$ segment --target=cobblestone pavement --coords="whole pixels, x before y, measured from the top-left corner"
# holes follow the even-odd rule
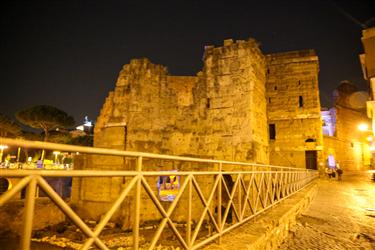
[[[298,218],[297,223],[294,227],[290,229],[291,232],[288,237],[279,248],[280,250],[289,249],[341,249],[364,249],[375,250],[375,183],[363,172],[359,173],[352,172],[350,173],[344,173],[342,181],[338,181],[335,179],[321,179],[319,185],[318,192],[310,207]]]

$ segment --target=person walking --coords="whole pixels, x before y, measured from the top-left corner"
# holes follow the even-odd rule
[[[329,180],[330,178],[331,180],[333,173],[332,167],[331,169],[328,165],[325,170],[325,172],[328,176]]]
[[[338,161],[336,164],[336,170],[338,177],[338,181],[341,181],[342,177],[341,177],[343,173],[343,171],[340,166]]]

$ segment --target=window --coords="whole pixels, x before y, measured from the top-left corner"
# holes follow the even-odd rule
[[[316,139],[310,138],[309,138],[304,141],[306,142],[316,142]]]
[[[269,124],[269,137],[271,140],[275,140],[276,136],[276,129],[275,124]]]
[[[301,96],[299,96],[299,108],[303,107],[303,97]]]
[[[206,108],[210,108],[210,98],[207,98],[206,107]]]

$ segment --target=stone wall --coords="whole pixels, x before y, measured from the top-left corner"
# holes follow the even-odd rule
[[[283,165],[304,167],[304,149],[316,150],[321,144],[321,131],[319,114],[319,94],[317,86],[317,76],[318,68],[317,57],[311,51],[287,53],[267,56],[267,61],[255,40],[237,41],[225,40],[223,47],[206,46],[203,59],[203,69],[195,76],[170,76],[165,66],[153,64],[148,59],[135,59],[123,67],[119,75],[114,91],[110,92],[103,106],[95,129],[94,146],[99,147],[164,154],[269,164],[269,143],[267,121],[267,105],[271,105],[268,111],[270,122],[277,122],[278,140],[272,149],[281,148],[283,154],[289,150],[293,154],[291,162],[278,161],[278,165]],[[82,178],[73,182],[73,202],[79,214],[92,219],[99,219],[122,189],[128,184],[131,178]],[[135,170],[135,161],[121,157],[99,156],[82,156],[75,161],[75,169]],[[145,164],[144,170],[195,170],[199,171],[213,169],[218,166],[208,165],[187,165],[176,162],[150,161]],[[133,200],[128,198],[113,219],[122,221],[124,228],[131,228],[134,208]],[[161,216],[145,193],[142,193],[142,204],[141,217],[144,221],[159,220]],[[202,192],[208,194],[213,181],[213,177],[200,177]],[[151,189],[157,194],[157,176],[148,178]],[[298,108],[298,95],[304,95],[304,108]],[[199,213],[197,209],[192,213],[193,220],[199,217]],[[311,137],[316,141],[304,143]],[[182,196],[182,205],[187,197]],[[185,211],[183,206],[177,210]],[[283,95],[292,92],[288,97]],[[274,89],[277,84],[279,89]],[[283,105],[288,101],[288,106]],[[293,135],[298,130],[297,136]],[[162,205],[168,206],[168,202]],[[284,145],[287,140],[289,144]]]
[[[198,129],[203,136],[199,138],[200,142],[198,156],[206,158],[211,158],[235,161],[246,161],[262,163],[268,163],[268,134],[266,124],[267,120],[266,113],[265,90],[265,64],[264,57],[254,40],[233,42],[232,40],[226,40],[223,47],[215,48],[211,46],[206,47],[204,58],[204,67],[200,77],[200,83],[199,88],[195,89],[195,94],[201,98],[196,102],[200,105],[199,110],[204,111],[199,113],[199,119],[200,125]]]
[[[0,235],[10,233],[18,235],[22,235],[23,228],[23,224],[25,201],[23,200],[13,200],[0,207]],[[63,222],[66,218],[62,211],[48,198],[37,198],[35,201],[34,215],[33,224],[33,230],[37,230],[41,229]]]
[[[313,50],[307,50],[305,51],[297,51],[267,55],[267,73],[266,92],[267,104],[268,124],[275,127],[275,138],[270,140],[270,164],[275,165],[283,165],[306,168],[306,151],[317,151],[317,157],[316,162],[322,162],[322,156],[321,152],[323,143],[322,135],[318,81],[318,59]]]

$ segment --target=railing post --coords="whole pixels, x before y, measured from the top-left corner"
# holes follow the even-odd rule
[[[222,191],[222,183],[223,179],[222,174],[222,164],[220,161],[219,166],[219,175],[220,183],[218,186],[218,199],[217,210],[218,220],[219,232],[218,243],[221,244],[222,228]]]
[[[23,250],[29,250],[30,248],[30,241],[32,232],[33,220],[34,213],[35,199],[36,189],[37,183],[35,178],[32,178],[29,183],[27,187],[25,203],[24,214],[24,218],[23,223],[24,221],[21,248]]]
[[[190,250],[191,248],[191,235],[192,217],[192,190],[193,192],[192,185],[192,175],[188,175],[187,178],[189,178],[188,189],[188,204],[187,227],[187,231],[186,236],[187,240],[187,244]]]
[[[134,212],[135,214],[134,219],[135,217],[133,228],[133,233],[134,249],[138,250],[139,246],[139,232],[140,218],[140,214],[141,194],[141,178],[142,172],[141,174],[142,168],[142,156],[138,156],[137,159],[136,170],[138,173],[137,181],[136,186],[136,192],[135,196],[136,196],[135,210]]]
[[[238,179],[239,177],[238,184],[238,209],[240,213],[239,216],[240,218],[239,219],[241,223],[243,219],[242,214],[242,191],[241,193],[242,187],[242,175],[240,172],[237,177]]]

